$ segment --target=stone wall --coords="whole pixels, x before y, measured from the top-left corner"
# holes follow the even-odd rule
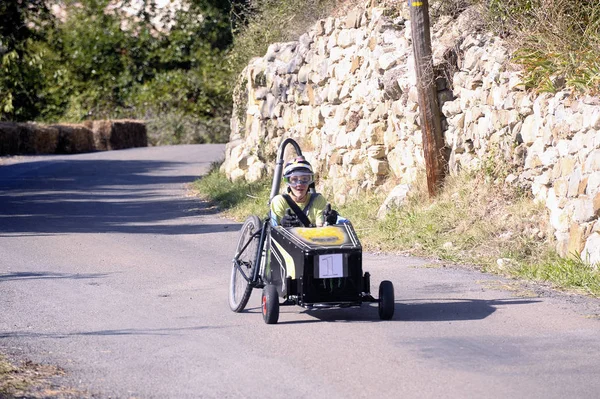
[[[253,181],[271,172],[278,145],[284,137],[292,137],[299,141],[307,157],[316,168],[322,189],[330,188],[337,202],[341,203],[361,190],[391,191],[396,184],[411,183],[424,165],[409,21],[402,17],[388,18],[382,8],[367,8],[354,11],[344,18],[330,18],[320,21],[296,42],[272,44],[264,57],[254,59],[243,72],[236,96],[230,141],[227,145],[226,158],[222,168],[230,179],[244,178]],[[484,160],[510,161],[517,171],[507,178],[507,183],[524,185],[549,208],[559,252],[564,255],[571,252],[583,253],[595,262],[600,261],[600,109],[599,98],[577,98],[570,92],[537,95],[525,90],[518,71],[509,62],[509,52],[501,40],[478,29],[472,22],[479,20],[473,7],[454,20],[442,18],[431,31],[439,100],[444,117],[443,126],[451,171],[479,167]]]

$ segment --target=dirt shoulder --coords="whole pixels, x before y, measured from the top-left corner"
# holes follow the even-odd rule
[[[93,396],[86,392],[74,389],[64,385],[60,378],[65,376],[65,371],[56,366],[52,365],[37,364],[27,360],[22,361],[10,356],[0,354],[0,398],[7,399],[14,399],[29,398],[36,399],[40,398],[51,399],[61,399],[92,398]]]

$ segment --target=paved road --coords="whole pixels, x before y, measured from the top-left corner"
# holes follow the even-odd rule
[[[223,156],[223,145],[136,149],[71,156],[37,158],[17,164],[0,166],[0,350],[36,362],[58,364],[68,372],[59,382],[99,398],[416,398],[597,398],[600,391],[600,308],[597,301],[574,296],[557,295],[477,272],[401,256],[365,254],[363,263],[373,276],[373,287],[382,279],[392,279],[396,289],[396,317],[390,322],[379,322],[376,307],[307,312],[297,307],[283,307],[279,325],[264,325],[258,309],[259,292],[254,293],[246,313],[234,314],[228,310],[227,291],[231,258],[240,224],[222,218],[187,194],[184,185],[207,171],[211,162]]]

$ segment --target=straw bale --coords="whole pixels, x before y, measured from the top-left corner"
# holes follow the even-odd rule
[[[97,120],[91,122],[93,135],[94,146],[96,150],[103,151],[112,149],[110,144],[110,140],[112,129],[112,122],[105,120]]]
[[[22,124],[23,129],[21,132],[19,150],[21,154],[54,154],[57,149],[59,137],[59,130],[56,128],[43,125],[28,123],[30,124]]]
[[[116,120],[112,122],[112,130],[110,140],[111,148],[115,150],[136,147],[147,147],[147,135],[145,123],[141,121],[131,120]]]
[[[20,131],[22,130],[22,127],[18,125],[20,124],[8,122],[0,122],[0,155],[13,155],[18,154],[19,150]]]
[[[94,147],[93,131],[80,124],[63,124],[59,125],[52,125],[59,130],[59,137],[57,151],[58,153],[69,154],[88,152],[92,152],[96,148]]]

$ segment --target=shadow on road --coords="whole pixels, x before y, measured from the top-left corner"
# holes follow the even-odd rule
[[[141,329],[127,329],[103,330],[84,332],[62,333],[46,333],[24,332],[17,331],[15,332],[0,332],[0,339],[15,338],[55,338],[59,339],[76,336],[119,336],[142,335],[165,336],[180,332],[191,331],[196,331],[208,329],[217,329],[225,327],[211,326],[199,326],[195,327],[167,328]]]
[[[435,299],[404,300],[395,304],[395,312],[392,321],[406,322],[411,321],[428,322],[445,321],[482,320],[496,311],[497,306],[534,304],[541,301],[533,299],[511,299],[482,300],[474,299],[449,299],[445,300]],[[309,310],[297,307],[282,308],[279,324],[287,324],[306,323],[322,321],[327,322],[372,322],[383,321],[379,319],[377,304],[364,304],[359,308],[338,308],[314,310]],[[296,308],[298,313],[303,313],[315,318],[317,320],[301,320],[285,321],[285,309],[290,309],[290,313]],[[249,309],[252,314],[255,309]],[[260,308],[255,312],[260,314]]]
[[[107,277],[110,274],[106,273],[85,273],[77,274],[67,273],[45,272],[18,272],[14,273],[8,273],[0,274],[0,283],[8,281],[25,280],[37,280],[60,279],[94,279]]]
[[[512,299],[481,300],[475,299],[452,299],[441,301],[431,300],[421,303],[396,303],[395,314],[394,319],[402,321],[444,321],[477,320],[484,319],[496,311],[497,306],[534,304],[541,301],[529,299]]]
[[[0,236],[7,237],[24,234],[101,233],[111,232],[145,234],[200,234],[239,229],[240,225],[226,224],[198,225],[194,216],[218,213],[217,209],[212,208],[198,199],[182,195],[183,185],[194,181],[198,176],[181,174],[181,167],[184,163],[159,161],[75,160],[47,161],[12,165],[0,167]]]

